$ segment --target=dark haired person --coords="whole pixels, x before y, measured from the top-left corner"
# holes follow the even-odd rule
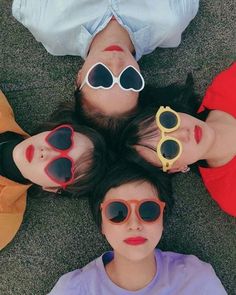
[[[199,166],[199,170],[205,185],[213,199],[217,202],[221,209],[232,216],[236,217],[236,187],[235,183],[236,171],[236,100],[235,96],[236,90],[236,63],[234,62],[229,68],[217,75],[207,90],[204,98],[197,114],[193,116],[192,112],[188,113],[184,101],[181,108],[180,100],[175,106],[174,100],[169,104],[168,100],[156,101],[153,108],[136,117],[127,127],[123,134],[123,139],[125,142],[125,154],[140,164],[145,165],[144,159],[149,163],[171,173],[178,172],[187,172],[191,164],[198,162]]]
[[[92,295],[102,294],[107,295],[166,295],[170,294],[183,295],[207,294],[222,295],[227,294],[210,264],[201,261],[196,256],[162,251],[156,248],[162,236],[164,215],[171,205],[170,186],[164,174],[160,171],[156,178],[153,177],[139,167],[131,165],[119,165],[112,168],[95,190],[93,196],[90,200],[93,216],[100,230],[113,250],[105,253],[81,269],[76,270],[62,276],[49,295],[83,295],[87,294]]]
[[[0,117],[1,121],[0,128],[0,250],[4,248],[14,237],[21,224],[26,206],[26,193],[28,188],[34,184],[41,186],[43,190],[54,192],[65,191],[78,194],[81,196],[91,190],[93,185],[102,176],[106,149],[103,140],[99,134],[90,128],[77,125],[53,123],[44,126],[42,131],[32,136],[30,136],[16,123],[12,109],[3,93],[0,90]]]
[[[174,1],[170,0],[126,1],[104,0],[99,2],[90,0],[82,1],[72,0],[68,1],[48,0],[14,0],[12,8],[13,16],[20,22],[29,29],[37,41],[41,42],[48,52],[54,55],[78,55],[84,59],[84,64],[78,73],[76,81],[77,89],[75,94],[77,101],[78,119],[83,118],[92,124],[108,128],[117,125],[116,118],[119,122],[122,117],[134,112],[137,105],[139,93],[144,88],[144,81],[137,62],[143,55],[150,53],[158,47],[176,47],[180,44],[182,33],[197,13],[200,0],[192,0]]]

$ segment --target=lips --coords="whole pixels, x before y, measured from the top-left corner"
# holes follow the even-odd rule
[[[197,144],[201,141],[202,135],[202,128],[196,125],[194,129],[194,136],[197,143]]]
[[[125,238],[124,242],[130,245],[139,245],[144,244],[147,240],[146,238],[142,237],[131,237],[126,239]]]
[[[31,163],[32,160],[34,156],[34,151],[35,149],[33,145],[32,144],[28,146],[25,152],[25,156],[29,163]]]
[[[120,46],[116,45],[112,45],[104,49],[104,51],[119,51],[123,52],[124,51]]]

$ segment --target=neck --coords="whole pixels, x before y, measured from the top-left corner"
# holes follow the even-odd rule
[[[123,48],[127,48],[131,53],[134,52],[134,47],[127,30],[125,29],[114,19],[115,20],[110,20],[106,27],[100,32],[95,36],[90,46],[90,51],[99,49],[99,48],[103,49],[103,48],[112,44],[114,44],[122,46]]]
[[[114,258],[111,262],[106,265],[106,271],[109,277],[115,284],[124,289],[131,291],[136,291],[141,289],[148,285],[154,277],[157,271],[156,266],[155,254],[153,252],[147,257],[141,260],[136,261],[130,260],[125,257],[120,255],[114,251]]]
[[[235,119],[231,116],[225,113],[218,111],[212,111],[206,120],[207,124],[211,127],[214,133],[214,139],[212,144],[208,151],[205,155],[205,159],[208,163],[210,167],[214,167],[221,166],[225,164],[231,160],[236,154],[236,137],[232,136],[236,131],[236,123]]]

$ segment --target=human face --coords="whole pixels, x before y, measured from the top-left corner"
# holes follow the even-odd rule
[[[129,260],[137,261],[148,257],[154,253],[154,250],[162,235],[163,227],[163,210],[161,210],[161,216],[153,223],[143,222],[137,215],[135,209],[136,203],[130,203],[131,209],[130,215],[126,222],[119,224],[113,224],[106,218],[102,210],[102,232],[113,249],[115,253],[115,257],[121,256]],[[153,198],[154,200],[158,198],[158,194],[154,187],[149,183],[145,181],[143,182],[139,181],[137,182],[131,182],[109,190],[105,195],[104,202],[114,199],[121,199],[128,202],[134,199],[140,201],[147,199]]]
[[[41,186],[45,189],[51,188],[66,187],[66,185],[60,183],[57,179],[53,179],[48,170],[48,167],[52,167],[52,164],[56,162],[56,159],[63,157],[70,161],[72,165],[72,169],[75,164],[88,149],[93,148],[92,142],[84,135],[77,132],[73,132],[71,136],[72,136],[70,143],[72,144],[69,148],[64,151],[56,148],[50,144],[49,135],[56,134],[51,131],[46,131],[33,136],[26,139],[20,143],[14,148],[13,153],[13,157],[16,164],[18,168],[21,172],[24,177],[32,182]],[[58,128],[54,129],[58,131]]]
[[[139,93],[131,90],[127,91],[122,89],[116,82],[110,89],[92,89],[89,85],[85,84],[81,90],[83,95],[84,101],[83,103],[89,108],[104,115],[119,115],[131,112],[136,109],[138,98]],[[136,69],[140,72],[138,64],[129,50],[129,49],[124,46],[117,45],[115,46],[104,45],[103,47],[96,47],[96,51],[93,47],[90,51],[81,69],[78,74],[77,81],[77,85],[79,88],[86,76],[90,68],[97,63],[103,63],[112,72],[115,77],[118,77],[125,68],[130,65]],[[112,49],[117,48],[114,50]]]
[[[205,159],[214,142],[215,137],[215,133],[213,129],[206,123],[194,117],[184,113],[178,113],[179,118],[180,120],[178,128],[172,132],[165,133],[167,136],[175,139],[180,142],[182,151],[178,158],[172,163],[171,168],[167,171],[173,172],[177,172],[183,170],[186,166],[194,163],[200,160]],[[147,139],[139,145],[135,146],[136,149],[143,158],[154,165],[162,168],[162,164],[156,153],[156,148],[161,139],[161,133],[157,126],[155,120],[150,128],[156,128],[156,134],[151,138]],[[145,145],[149,147],[141,146]]]

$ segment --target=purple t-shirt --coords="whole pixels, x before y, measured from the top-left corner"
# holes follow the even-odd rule
[[[136,291],[128,291],[118,286],[111,281],[106,273],[104,265],[113,259],[113,252],[107,252],[84,267],[68,273],[61,277],[53,289],[48,295],[113,295],[168,295],[172,294],[179,295],[227,295],[225,290],[210,264],[203,262],[193,255],[185,255],[172,252],[163,252],[158,249],[155,252],[156,262],[158,265],[156,274],[152,281],[143,289]]]

